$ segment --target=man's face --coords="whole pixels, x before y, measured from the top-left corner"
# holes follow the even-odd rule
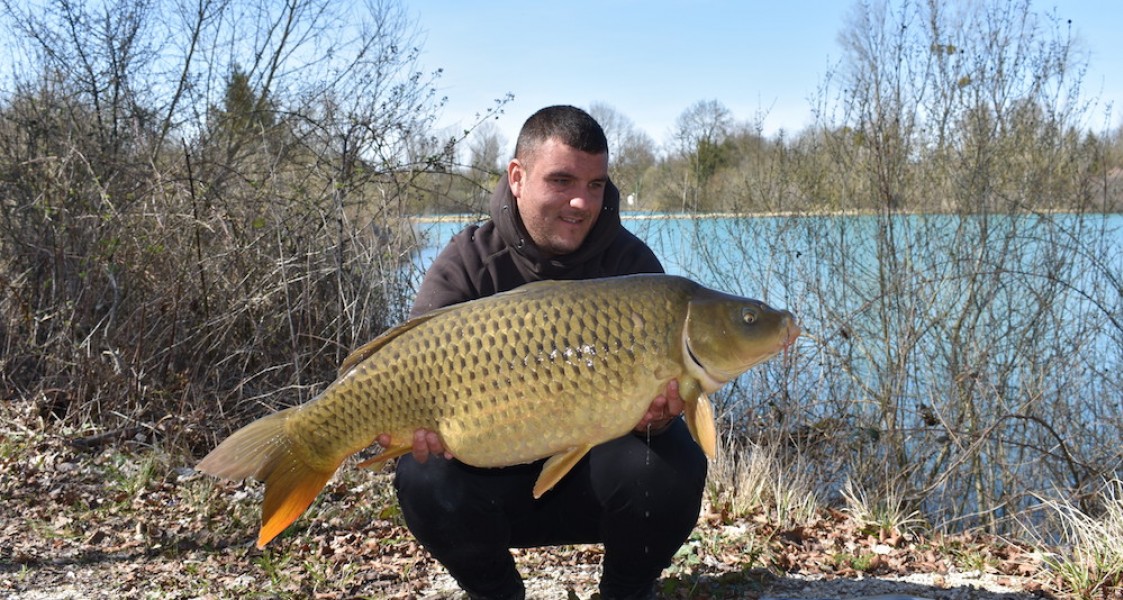
[[[539,249],[549,257],[570,253],[578,249],[594,225],[603,205],[605,188],[608,180],[608,153],[591,154],[573,148],[554,138],[550,138],[534,149],[527,158],[511,160],[508,167],[509,180],[524,226]]]

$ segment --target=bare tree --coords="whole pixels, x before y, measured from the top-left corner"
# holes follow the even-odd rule
[[[504,152],[507,142],[493,121],[488,121],[476,128],[469,140],[469,169],[483,175],[488,179],[494,179],[507,168]]]
[[[636,127],[633,121],[608,104],[599,102],[591,104],[588,111],[603,127],[609,142],[612,177],[625,199],[631,198],[632,206],[644,206],[643,176],[655,163],[655,145],[652,139],[644,132]]]
[[[449,168],[456,139],[435,137],[429,129],[443,103],[432,84],[441,73],[420,68],[416,27],[402,5],[390,0],[344,5],[323,0],[264,3],[205,0],[122,0],[108,4],[83,0],[48,0],[31,4],[1,3],[7,36],[30,60],[3,64],[14,91],[0,103],[0,161],[6,174],[0,219],[0,280],[18,282],[0,292],[0,381],[12,394],[59,389],[57,414],[102,419],[141,418],[155,410],[183,416],[257,411],[261,401],[293,403],[315,392],[350,348],[402,317],[409,281],[401,266],[415,241],[403,215],[426,191],[417,182]],[[200,399],[186,406],[175,404],[185,398]]]
[[[743,282],[745,293],[780,299],[799,315],[808,333],[792,361],[762,368],[749,384],[749,423],[777,423],[780,435],[814,455],[829,487],[849,478],[866,489],[895,490],[932,523],[943,528],[982,527],[1009,532],[1037,506],[1033,494],[1059,489],[1083,499],[1123,464],[1115,439],[1123,432],[1123,411],[1103,399],[1119,395],[1123,381],[1111,366],[1121,361],[1119,246],[1098,208],[1108,202],[1103,146],[1084,134],[1087,104],[1078,100],[1082,61],[1067,23],[1053,14],[1034,12],[1028,2],[902,2],[858,2],[842,33],[844,59],[829,76],[814,128],[767,156],[771,177],[750,190],[766,206],[789,207],[793,198],[812,210],[806,215],[697,223],[688,255],[721,282]],[[715,249],[706,244],[722,226],[726,243]],[[822,210],[859,209],[857,214],[820,214]],[[723,181],[721,170],[706,192]],[[747,409],[731,407],[734,419]]]
[[[695,103],[683,111],[676,120],[673,132],[673,136],[680,153],[685,156],[697,151],[701,144],[720,145],[732,130],[734,125],[731,112],[721,103],[716,100],[702,100]]]
[[[719,169],[728,163],[730,155],[727,143],[734,126],[732,114],[724,105],[715,100],[703,100],[695,103],[680,114],[675,123],[673,133],[674,142],[677,147],[679,157],[688,163],[690,181],[684,185],[683,207],[692,209],[705,208],[700,192]]]
[[[858,2],[840,38],[844,51],[833,112],[822,109],[821,139],[832,161],[817,164],[832,173],[833,191],[845,206],[875,209],[869,219],[809,226],[805,236],[816,241],[807,249],[819,274],[812,289],[823,299],[824,360],[848,376],[832,385],[862,402],[838,404],[836,417],[878,432],[877,442],[864,450],[878,470],[861,475],[877,481],[890,473],[927,508],[941,505],[953,515],[980,514],[979,523],[998,530],[1010,515],[1033,504],[1028,491],[1055,485],[1084,489],[1113,465],[1092,459],[1095,445],[1081,442],[1097,435],[1063,414],[1083,413],[1099,384],[1091,380],[1077,384],[1068,368],[1075,349],[1106,321],[1110,297],[1087,302],[1112,275],[1087,259],[1105,251],[1109,238],[1095,233],[1096,221],[1025,214],[1047,206],[1087,207],[1087,183],[1095,156],[1070,133],[1080,126],[1085,105],[1077,101],[1081,67],[1068,26],[1051,15],[1033,12],[1029,2],[977,2],[954,4],[903,1]],[[1085,314],[1074,325],[1064,314]]]

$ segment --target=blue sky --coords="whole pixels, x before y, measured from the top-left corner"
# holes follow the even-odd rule
[[[678,115],[698,100],[716,99],[730,109],[737,121],[755,121],[762,116],[765,133],[797,131],[810,122],[812,103],[826,74],[843,54],[837,39],[851,11],[851,0],[693,0],[568,0],[564,2],[422,0],[407,4],[422,32],[422,66],[427,70],[443,68],[438,91],[449,98],[440,125],[459,128],[510,91],[516,97],[496,124],[511,144],[524,118],[544,105],[564,103],[585,107],[594,102],[608,103],[662,145]],[[1071,19],[1091,63],[1084,81],[1085,91],[1113,104],[1111,125],[1123,123],[1123,3],[1118,0],[1034,1],[1034,9]]]

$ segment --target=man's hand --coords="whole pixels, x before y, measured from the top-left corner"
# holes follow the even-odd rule
[[[679,394],[678,380],[671,380],[667,385],[664,395],[656,396],[643,417],[634,429],[634,433],[645,434],[649,432],[656,433],[660,432],[670,425],[670,423],[682,413],[684,408],[684,403]]]
[[[445,449],[438,433],[424,428],[415,430],[413,437],[412,455],[417,462],[424,463],[429,459],[430,455],[442,455],[447,459],[453,458],[452,454]],[[391,436],[388,434],[380,434],[376,439],[377,443],[384,448],[388,447],[391,443]]]

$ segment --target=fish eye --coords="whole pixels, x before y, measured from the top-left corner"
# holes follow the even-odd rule
[[[755,311],[752,308],[746,307],[742,309],[742,319],[745,324],[750,325],[754,324],[758,317]]]

